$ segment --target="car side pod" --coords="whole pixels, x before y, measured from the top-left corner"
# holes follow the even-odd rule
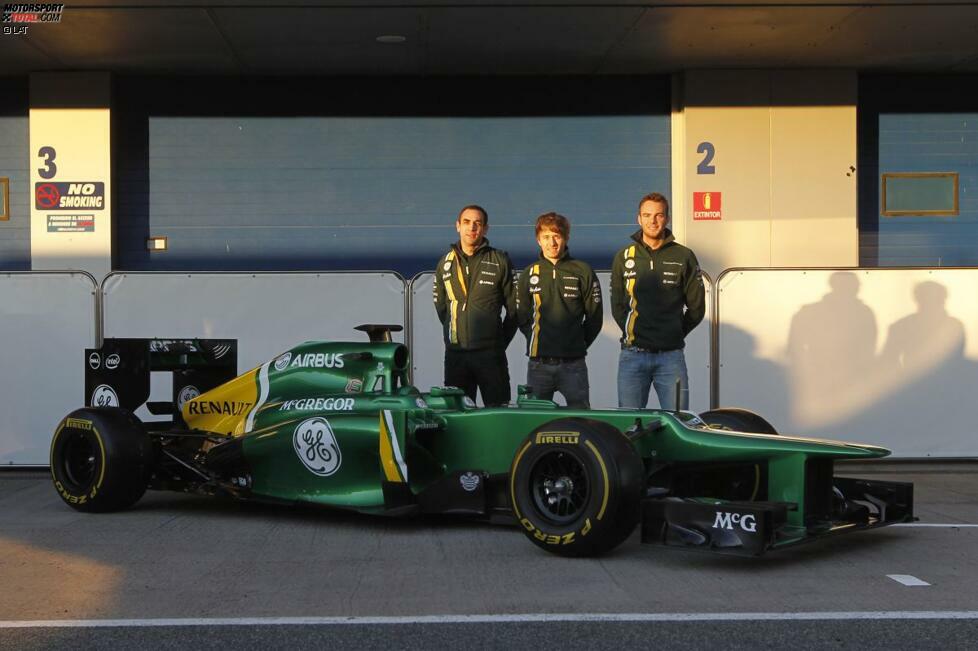
[[[822,490],[811,480],[807,482],[805,498],[805,526],[790,524],[788,513],[798,509],[798,504],[755,501],[728,501],[705,498],[648,498],[643,501],[641,512],[641,542],[742,556],[760,556],[766,552],[805,543],[840,534],[881,527],[896,523],[913,521],[913,483],[834,477],[829,491]]]

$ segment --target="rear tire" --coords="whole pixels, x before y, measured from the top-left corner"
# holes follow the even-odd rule
[[[610,425],[599,421],[581,418],[565,418],[549,422],[533,431],[516,453],[510,471],[510,498],[513,511],[526,536],[536,545],[552,553],[564,556],[595,556],[614,549],[631,534],[639,520],[644,474],[641,458],[627,437]]]
[[[115,407],[77,409],[64,418],[56,429],[51,446],[50,467],[55,488],[63,501],[74,509],[85,512],[106,512],[128,508],[140,499],[147,487],[152,465],[152,446],[142,423],[131,412]]]

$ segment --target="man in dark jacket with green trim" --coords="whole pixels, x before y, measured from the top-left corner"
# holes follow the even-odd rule
[[[485,235],[488,230],[488,214],[481,206],[471,205],[461,209],[456,223],[459,239],[438,262],[433,283],[433,299],[438,317],[442,324],[446,349],[444,363],[444,384],[462,388],[468,397],[475,401],[477,388],[486,406],[502,406],[510,401],[510,382],[505,351],[517,330],[515,292],[511,262],[506,252],[490,247]],[[506,311],[506,318],[500,319],[503,307]]]
[[[637,220],[642,229],[631,236],[633,241],[615,255],[612,266],[611,285],[611,300],[613,315],[622,332],[618,372],[618,407],[637,409],[647,406],[650,384],[654,387],[662,409],[674,409],[677,403],[676,382],[680,383],[679,407],[688,410],[688,375],[683,351],[685,338],[703,319],[705,312],[705,291],[697,259],[691,250],[677,243],[669,227],[669,203],[662,194],[653,193],[641,198]]]
[[[588,372],[585,360],[587,350],[600,332],[602,325],[601,289],[596,276],[589,264],[571,257],[566,246],[570,232],[570,224],[564,216],[551,212],[537,218],[535,229],[537,242],[541,249],[540,258],[523,271],[519,278],[517,300],[520,327],[527,339],[527,383],[538,398],[551,399],[558,390],[571,408],[590,409]]]

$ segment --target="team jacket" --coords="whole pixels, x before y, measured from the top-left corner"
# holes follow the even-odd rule
[[[522,272],[519,279],[517,294],[518,317],[521,329],[527,338],[527,356],[578,357],[583,356],[602,328],[602,309],[600,284],[590,265],[565,254],[555,265],[542,256]]]
[[[672,233],[667,230],[666,243],[655,251],[643,243],[641,230],[631,236],[634,243],[623,248],[615,255],[612,266],[611,287],[611,303],[613,315],[623,334],[621,339],[622,345],[634,345],[653,350],[671,350],[684,348],[684,337],[703,320],[705,312],[705,291],[697,259],[691,250],[675,242]]]
[[[433,284],[433,300],[438,317],[442,324],[446,348],[454,350],[473,350],[497,347],[506,349],[517,329],[515,291],[511,262],[507,253],[493,248],[485,241],[471,256],[465,256],[458,243],[453,244],[448,252],[438,261]],[[506,311],[505,319],[499,318],[504,307]]]

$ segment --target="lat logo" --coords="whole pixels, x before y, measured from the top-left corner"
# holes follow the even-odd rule
[[[712,528],[732,530],[737,526],[746,532],[755,533],[757,530],[757,523],[754,514],[745,514],[717,511],[714,523]]]

